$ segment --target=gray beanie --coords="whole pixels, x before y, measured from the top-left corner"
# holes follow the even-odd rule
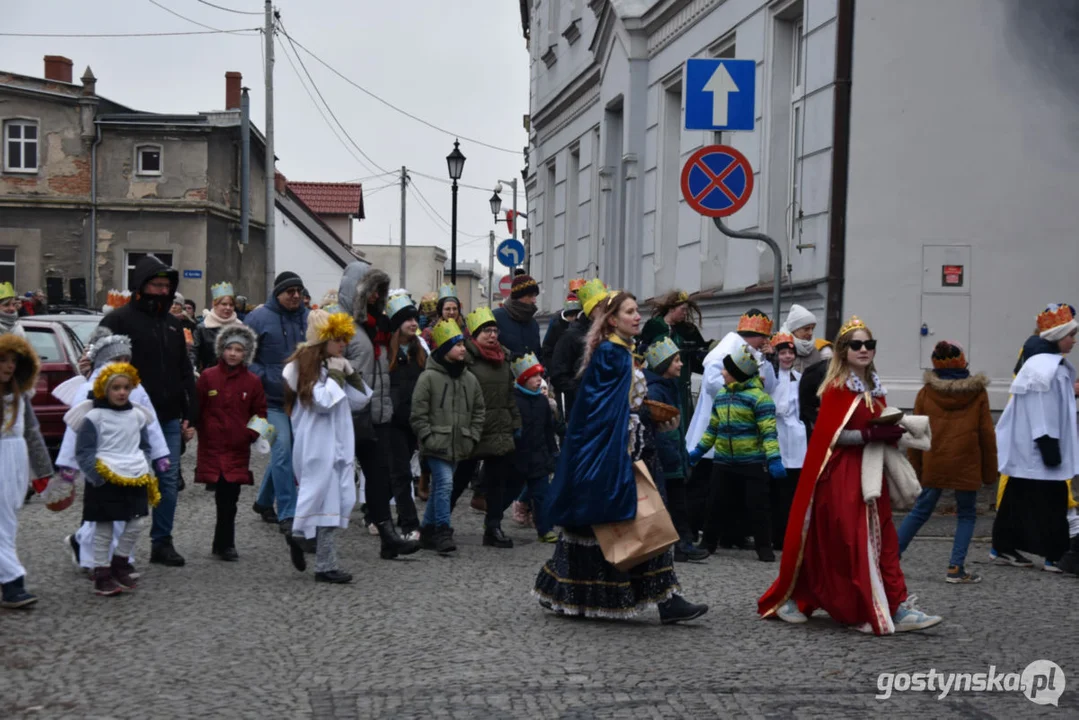
[[[131,340],[127,335],[109,334],[98,339],[87,348],[87,357],[91,362],[94,370],[121,357],[131,358],[132,353]]]

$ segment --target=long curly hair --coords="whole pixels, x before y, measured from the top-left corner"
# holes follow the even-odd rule
[[[843,386],[851,372],[847,359],[850,348],[850,343],[855,333],[861,331],[866,333],[871,340],[874,336],[868,327],[858,327],[836,338],[833,357],[830,361],[825,377],[818,390],[818,396],[822,396],[829,389],[834,387],[838,388]],[[875,363],[871,362],[866,370],[867,378],[871,380],[872,376],[877,372]]]
[[[674,290],[653,300],[652,317],[665,317],[667,313],[681,305],[687,305],[687,320],[699,328],[703,323],[702,313],[696,302],[689,298],[687,294],[679,290]]]
[[[407,343],[406,354],[410,361],[415,362],[420,370],[424,370],[426,363],[427,355],[423,348],[418,335],[410,338]],[[391,337],[390,342],[390,352],[389,357],[390,361],[389,370],[392,372],[397,369],[399,352],[402,346],[399,332],[394,332]]]
[[[287,382],[284,383],[285,407],[287,413],[291,414],[297,400],[305,407],[310,407],[313,397],[313,390],[320,378],[322,365],[329,357],[326,343],[320,343],[312,345],[302,344],[286,361],[286,365],[294,361],[297,363],[297,388],[294,392]]]
[[[636,301],[636,296],[623,290],[611,294],[593,310],[592,322],[586,337],[585,348],[577,373],[578,377],[582,376],[595,350],[613,331],[609,321],[616,315],[627,301]]]

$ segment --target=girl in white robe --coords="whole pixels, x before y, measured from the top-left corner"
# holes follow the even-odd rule
[[[778,366],[776,386],[771,394],[776,407],[777,429],[782,459],[787,474],[785,478],[771,480],[771,494],[773,526],[773,545],[775,550],[781,550],[791,506],[807,450],[808,441],[806,427],[801,419],[799,396],[801,373],[793,369],[797,359],[795,338],[787,332],[780,332],[773,337],[771,343],[776,352]]]
[[[348,583],[353,578],[338,567],[335,538],[336,530],[348,527],[350,514],[356,502],[355,455],[352,414],[366,408],[372,394],[342,354],[355,331],[352,317],[346,313],[331,314],[315,309],[308,317],[307,342],[296,351],[283,370],[287,407],[291,417],[293,445],[292,461],[299,488],[292,530],[286,537],[294,567],[301,572],[307,568],[300,537],[317,542],[315,577],[317,582]]]

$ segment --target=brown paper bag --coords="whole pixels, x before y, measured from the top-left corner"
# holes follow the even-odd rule
[[[620,571],[626,571],[663,553],[678,541],[679,537],[659,492],[644,463],[638,460],[634,465],[637,490],[637,513],[633,519],[619,522],[594,525],[593,530],[606,560]]]

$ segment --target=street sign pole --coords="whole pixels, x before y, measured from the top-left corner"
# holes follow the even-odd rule
[[[727,227],[719,216],[712,219],[717,227],[724,235],[733,238],[755,240],[766,243],[769,247],[773,255],[774,267],[773,292],[773,327],[778,327],[781,316],[782,257],[780,248],[776,241],[769,236],[758,232],[740,231],[734,231]]]

